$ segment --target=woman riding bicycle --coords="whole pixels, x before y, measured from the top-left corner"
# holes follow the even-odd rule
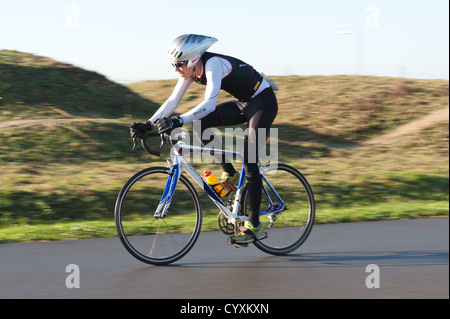
[[[215,38],[201,35],[188,34],[176,38],[169,47],[168,55],[173,67],[179,75],[179,79],[171,96],[156,112],[151,118],[144,123],[134,122],[130,127],[133,131],[144,132],[151,131],[156,125],[159,133],[170,133],[174,129],[197,120],[201,120],[201,131],[199,135],[203,138],[203,131],[210,127],[227,126],[248,123],[249,133],[244,142],[244,163],[249,193],[250,206],[249,217],[238,235],[230,237],[230,242],[237,244],[245,244],[261,238],[265,232],[259,221],[259,214],[261,199],[262,180],[259,173],[258,160],[258,149],[265,145],[258,145],[258,136],[261,128],[265,136],[269,136],[270,127],[276,116],[278,108],[277,101],[272,86],[276,89],[275,84],[270,79],[256,71],[253,67],[242,61],[232,57],[214,53],[206,52],[209,47],[219,40]],[[167,117],[175,111],[188,88],[193,81],[206,86],[205,97],[202,103],[180,116]],[[222,159],[221,166],[223,171],[221,182],[228,190],[234,190],[239,180],[239,174],[231,164]],[[231,94],[235,99],[215,106],[221,89]],[[201,138],[203,145],[209,144],[215,137],[208,140]],[[257,147],[250,147],[249,143],[254,143]],[[250,152],[256,149],[256,155]]]

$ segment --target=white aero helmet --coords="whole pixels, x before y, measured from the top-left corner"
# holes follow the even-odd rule
[[[169,47],[168,52],[169,59],[172,63],[177,62],[188,61],[187,67],[192,68],[196,65],[202,56],[208,48],[218,41],[218,39],[211,37],[200,35],[190,34],[180,36],[173,41]]]

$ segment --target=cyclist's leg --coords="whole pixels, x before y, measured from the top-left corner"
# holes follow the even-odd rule
[[[201,121],[201,132],[194,132],[201,140],[204,146],[210,143],[215,137],[214,135],[204,136],[203,132],[208,128],[222,126],[228,126],[240,124],[247,122],[249,130],[248,137],[244,142],[244,164],[249,191],[249,197],[251,204],[249,212],[249,221],[256,226],[259,224],[259,212],[261,200],[261,194],[262,182],[258,166],[258,152],[259,148],[258,143],[259,134],[258,133],[260,128],[264,129],[263,131],[269,138],[270,127],[276,116],[278,108],[277,100],[272,89],[268,88],[259,94],[253,99],[247,102],[241,102],[234,100],[217,105],[216,110],[204,117]],[[227,161],[225,157],[221,157],[220,161],[223,171],[228,173],[233,176],[236,171],[230,161]]]
[[[242,112],[239,108],[235,101],[229,101],[217,105],[216,109],[201,120],[201,131],[194,131],[194,134],[200,139],[203,146],[210,144],[215,139],[219,139],[221,142],[221,138],[216,136],[213,132],[204,135],[205,130],[212,127],[231,126],[241,124],[247,121]],[[223,171],[233,175],[237,172],[232,164],[232,159],[227,159],[227,157],[223,155],[223,156],[216,155],[216,159],[220,164]]]
[[[259,226],[259,213],[261,201],[261,196],[262,180],[259,171],[258,162],[259,158],[258,153],[260,149],[263,145],[258,144],[263,142],[259,140],[260,134],[265,134],[266,139],[269,137],[270,127],[276,116],[278,108],[276,97],[272,89],[266,89],[249,102],[241,103],[242,110],[248,122],[249,133],[247,139],[244,143],[244,164],[246,173],[250,204],[249,211],[249,221],[255,226]]]

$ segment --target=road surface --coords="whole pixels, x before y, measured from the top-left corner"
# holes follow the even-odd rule
[[[325,298],[449,298],[449,218],[435,218],[429,219],[325,225],[316,225],[306,243],[295,252],[286,256],[269,256],[253,247],[237,249],[226,244],[226,237],[218,232],[202,233],[197,244],[189,254],[171,266],[151,266],[135,260],[122,246],[118,238],[0,245],[0,298],[132,298],[219,299],[256,298],[275,299]],[[371,269],[366,273],[366,266],[377,265],[379,272],[379,288],[367,288],[365,279],[377,273]],[[75,272],[66,266],[76,264],[79,270],[79,288],[67,288],[66,281],[73,285]],[[368,282],[374,284],[376,279],[371,278]]]

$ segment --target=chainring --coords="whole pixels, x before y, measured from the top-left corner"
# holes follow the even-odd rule
[[[221,232],[226,235],[230,236],[235,234],[235,227],[233,224],[229,223],[227,217],[221,212],[219,212],[217,220],[218,226]]]

